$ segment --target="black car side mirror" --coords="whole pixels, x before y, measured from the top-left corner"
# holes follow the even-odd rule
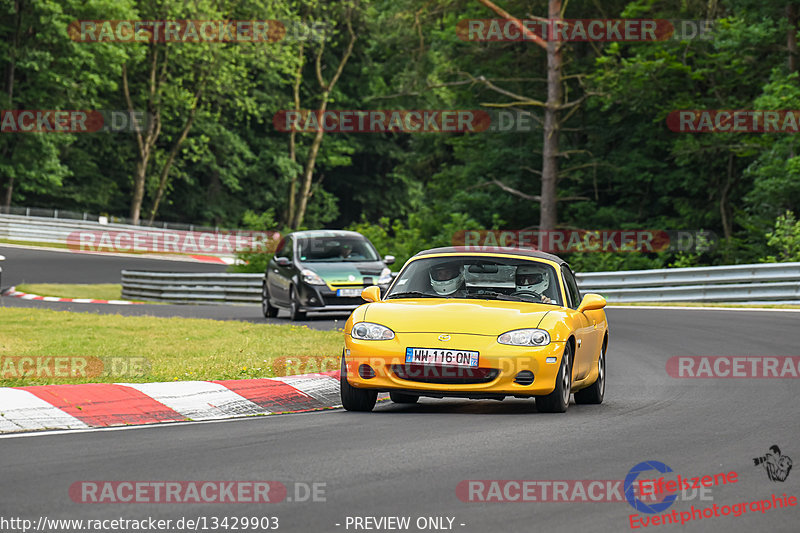
[[[282,267],[286,267],[291,265],[291,261],[288,258],[284,257],[278,257],[274,259],[277,265]]]

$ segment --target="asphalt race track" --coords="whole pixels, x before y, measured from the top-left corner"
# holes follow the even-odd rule
[[[668,512],[770,499],[772,494],[800,495],[800,474],[796,466],[784,483],[769,481],[764,469],[752,462],[774,444],[795,461],[800,460],[800,411],[796,402],[800,381],[793,379],[676,379],[665,372],[666,359],[678,355],[800,355],[800,313],[755,311],[649,310],[608,309],[611,329],[606,400],[601,406],[571,406],[566,415],[538,414],[530,401],[424,400],[414,407],[383,403],[372,413],[348,413],[341,410],[218,422],[0,438],[0,508],[4,516],[63,518],[118,518],[279,517],[279,530],[304,533],[347,531],[347,517],[411,516],[412,532],[418,517],[451,517],[455,532],[627,531],[633,509],[627,502],[511,503],[468,503],[457,498],[456,487],[463,480],[622,480],[633,466],[645,460],[661,461],[686,478],[737,471],[738,482],[715,488],[706,500],[676,501]],[[86,480],[277,480],[286,485],[292,498],[296,483],[325,483],[325,502],[254,504],[77,504],[67,495],[71,483]],[[798,532],[798,506],[677,524],[650,526],[648,531]]]
[[[202,318],[218,320],[234,320],[258,323],[290,324],[303,325],[316,329],[331,329],[343,327],[348,315],[322,313],[312,314],[303,321],[290,322],[286,311],[281,311],[276,319],[265,319],[262,313],[260,305],[191,305],[169,304],[148,304],[126,305],[31,301],[13,297],[5,296],[0,298],[0,309],[5,307],[44,308],[62,311],[89,312],[99,314],[118,314],[126,316],[144,316]]]
[[[181,272],[225,272],[226,265],[178,260],[153,259],[133,256],[84,253],[26,248],[11,247],[0,244],[0,254],[6,257],[0,264],[2,270],[2,287],[5,288],[23,283],[75,283],[79,284],[100,283],[120,283],[120,270],[143,270]]]
[[[0,289],[24,283],[120,283],[120,272],[125,269],[138,270],[180,272],[223,272],[228,268],[224,265],[177,260],[173,261],[122,255],[90,254],[11,247],[0,245],[0,254],[6,257],[0,264],[3,270]],[[130,316],[186,317],[259,322],[288,323],[288,312],[282,311],[277,319],[265,320],[258,305],[171,305],[165,304],[117,305],[30,301],[12,297],[0,297],[0,307],[18,307],[45,308],[63,311],[90,312],[101,314],[120,314]],[[330,329],[342,326],[348,316],[321,314],[310,315],[306,321],[296,322],[317,329]]]

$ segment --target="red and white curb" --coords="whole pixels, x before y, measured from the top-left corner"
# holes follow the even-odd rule
[[[315,374],[260,379],[140,383],[53,385],[0,388],[0,433],[56,429],[78,429],[173,422],[227,419],[246,416],[308,411],[337,407],[340,405],[338,371]]]
[[[30,300],[52,302],[88,303],[95,304],[133,305],[145,303],[123,300],[108,300],[81,298],[67,298],[44,296],[17,291],[15,287],[11,287],[1,294],[4,296],[16,297],[21,299]]]
[[[244,263],[241,261],[237,261],[237,259],[232,257],[216,256],[194,255],[189,255],[189,257],[197,261],[208,263],[213,263],[229,265],[240,264]]]

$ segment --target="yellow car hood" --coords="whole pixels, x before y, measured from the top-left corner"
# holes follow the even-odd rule
[[[385,301],[368,304],[362,320],[385,325],[397,333],[462,333],[495,336],[512,329],[537,327],[547,313],[558,308],[552,305],[522,302],[513,302],[489,300],[403,299],[404,300]]]

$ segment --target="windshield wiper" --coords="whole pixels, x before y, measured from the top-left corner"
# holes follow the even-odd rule
[[[394,293],[387,296],[386,295],[386,299],[398,298],[411,297],[420,297],[437,298],[440,296],[431,294],[418,291],[410,291],[404,292]]]

